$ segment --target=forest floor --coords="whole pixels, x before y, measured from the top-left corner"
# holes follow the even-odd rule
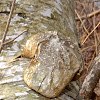
[[[81,50],[82,55],[83,55],[85,67],[85,70],[83,74],[83,81],[86,75],[86,73],[91,65],[91,64],[96,56],[97,56],[99,52],[100,54],[100,1],[98,0],[79,0],[75,1],[75,3],[76,11],[75,9],[77,24],[78,25],[76,25],[79,38],[79,39]],[[94,92],[92,96],[92,100],[100,100],[100,80],[99,78],[99,83],[98,81],[96,88],[95,86]],[[82,17],[85,16],[84,18]]]

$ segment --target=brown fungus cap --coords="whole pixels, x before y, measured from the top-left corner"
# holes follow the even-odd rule
[[[78,48],[76,45],[66,38],[61,36],[62,35],[58,35],[57,32],[51,32],[51,31],[45,34],[37,34],[30,38],[26,43],[23,53],[26,57],[32,58],[35,54],[36,55],[32,61],[31,62],[30,66],[28,67],[27,68],[24,73],[24,80],[27,85],[34,90],[47,97],[52,98],[58,96],[67,85],[72,79],[78,70],[80,69],[81,65],[81,57],[79,53]]]

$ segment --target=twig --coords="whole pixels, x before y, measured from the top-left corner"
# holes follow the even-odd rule
[[[95,44],[94,42],[95,46],[95,51],[97,56],[98,51],[96,50],[98,49],[97,45],[97,41],[96,32],[97,34],[96,30],[94,30],[94,38],[95,42],[94,40]],[[96,22],[96,17],[94,13],[93,20],[93,25],[95,29]],[[93,10],[95,13],[95,1],[93,0],[93,7],[94,5]]]
[[[14,38],[4,43],[3,44],[4,47],[5,45],[12,42],[21,35],[26,32],[28,31],[26,30],[24,31],[19,34]]]
[[[5,30],[5,33],[4,33],[2,41],[0,47],[0,53],[1,53],[3,45],[4,42],[8,31],[9,25],[11,21],[12,14],[14,9],[14,7],[16,0],[13,0],[11,9],[7,23]]]
[[[81,18],[75,9],[75,12],[77,15],[82,24],[83,27],[85,31],[89,34],[89,33],[84,24],[83,23],[82,19]]]
[[[100,14],[100,9],[91,13],[86,16],[82,16],[81,18],[83,20],[94,16],[95,15]],[[78,18],[74,18],[77,20],[75,21],[79,21],[80,19]]]
[[[92,46],[88,46],[82,49],[81,52],[82,52],[87,49],[90,48],[95,47],[95,45],[90,45]]]
[[[82,45],[85,43],[88,38],[95,30],[100,24],[100,21],[95,28],[89,33],[83,42]]]
[[[97,33],[96,34],[97,38],[100,45],[100,39]]]
[[[93,56],[92,56],[90,61],[87,67],[89,70],[89,66],[90,67],[92,63],[94,58],[95,58],[96,51],[94,51]]]

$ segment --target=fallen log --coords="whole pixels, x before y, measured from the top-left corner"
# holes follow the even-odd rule
[[[31,90],[31,94],[33,92],[38,95],[38,99],[41,100],[41,97],[46,100],[49,98],[45,98],[48,97],[53,98],[52,100],[73,100],[77,97],[80,87],[79,87],[81,84],[79,80],[75,81],[72,81],[72,79],[76,73],[78,77],[79,73],[83,70],[83,65],[82,58],[80,52],[80,48],[79,50],[77,35],[75,25],[75,21],[74,4],[74,0],[46,0],[46,2],[45,2],[41,0],[40,1],[36,0],[31,2],[31,0],[27,2],[26,1],[26,0],[22,2],[21,0],[17,3],[17,4],[19,8],[16,8],[15,11],[21,11],[17,9],[23,9],[22,13],[25,13],[24,17],[22,14],[21,19],[25,18],[24,23],[29,23],[27,24],[28,28],[28,34],[31,33],[32,44],[31,45],[30,40],[27,41],[24,49],[22,55],[24,57],[30,57],[32,60],[29,66],[25,66],[23,71],[21,72],[15,70],[19,73],[13,73],[15,77],[12,78],[16,78],[16,74],[18,75],[20,73],[21,74],[21,79],[19,80],[15,79],[15,80],[11,78],[12,77],[13,76],[8,73],[8,77],[6,73],[1,81],[1,89],[5,90],[4,94],[0,94],[2,98],[0,99],[4,99],[12,97],[13,99],[18,98],[24,98],[23,94],[18,95],[19,90],[20,86],[15,82],[19,81],[18,83],[20,83],[24,86],[25,86],[29,89],[30,86],[30,88],[34,89],[36,91]],[[10,89],[8,87],[13,87],[10,90],[11,94],[10,96],[6,94],[6,88]],[[27,89],[25,96],[25,98],[30,93]],[[14,91],[14,83],[15,83],[18,88],[18,89],[16,87],[16,91]],[[10,76],[11,80],[9,81],[11,82],[5,81],[2,80],[7,80]],[[36,98],[35,94],[34,97],[30,97],[31,99],[29,100]],[[38,94],[37,92],[38,92],[46,97],[44,97]],[[46,86],[47,84],[47,88],[44,89],[43,87]],[[24,81],[26,82],[29,87],[24,83]],[[24,62],[20,61],[16,64]],[[33,36],[34,33],[37,34]],[[45,85],[42,84],[45,82]],[[33,51],[32,47],[34,47]],[[23,64],[19,66],[23,66]],[[38,71],[36,74],[36,70]],[[28,77],[28,75],[30,76],[32,77]],[[35,85],[34,87],[34,83],[35,81]],[[42,86],[42,90],[41,92],[41,88]],[[23,76],[24,80],[23,82]],[[26,81],[29,80],[28,82]],[[55,98],[52,97],[57,97]]]

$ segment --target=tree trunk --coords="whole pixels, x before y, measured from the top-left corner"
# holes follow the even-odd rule
[[[74,55],[75,56],[74,61],[78,61],[78,69],[73,75],[78,71],[81,72],[83,67],[83,63],[82,60],[81,55],[79,52],[78,42],[76,30],[75,25],[75,21],[74,4],[74,0],[29,0],[18,0],[16,4],[15,3],[16,7],[14,13],[14,17],[12,18],[12,22],[10,27],[9,30],[9,35],[13,34],[15,32],[16,34],[16,31],[12,29],[20,30],[27,29],[28,29],[28,33],[22,37],[25,37],[19,42],[18,43],[22,43],[21,46],[27,39],[27,38],[31,36],[36,33],[37,34],[38,33],[42,35],[44,33],[58,33],[59,36],[63,37],[62,40],[64,39],[68,39],[65,41],[67,41],[66,46],[67,50],[69,49],[70,54]],[[5,69],[2,69],[2,67],[0,67],[1,72],[0,87],[0,99],[9,99],[11,100],[19,98],[17,99],[22,100],[20,99],[28,100],[36,100],[34,99],[43,100],[72,100],[76,99],[77,96],[81,85],[81,83],[79,80],[70,82],[67,86],[65,90],[57,97],[52,99],[47,98],[39,94],[32,90],[24,83],[23,78],[24,70],[28,67],[29,61],[29,59],[22,59],[21,62],[19,58],[16,59],[18,60],[8,64],[12,64],[10,65],[5,65]],[[2,0],[4,1],[0,1],[1,6],[0,7],[1,16],[0,17],[4,20],[1,20],[4,25],[5,22],[5,18],[7,18],[7,14],[9,13],[9,9],[11,2],[10,0]],[[3,51],[1,55],[3,57],[5,57],[4,52],[6,51]],[[0,29],[0,35],[3,31],[3,26],[1,31]],[[13,46],[12,44],[8,46],[11,48]],[[0,23],[0,28],[1,28],[2,25]],[[19,49],[23,48],[21,47],[19,46]],[[17,51],[16,53],[13,55],[17,55]],[[37,42],[39,41],[42,42],[39,39]],[[4,66],[4,64],[2,65],[1,63],[1,66]],[[74,65],[72,64],[73,66],[71,67],[74,67]],[[6,6],[7,4],[8,8]],[[10,56],[10,54],[7,55]],[[69,58],[68,61],[70,60]],[[79,68],[80,66],[80,70]],[[19,71],[18,69],[19,67]],[[3,89],[3,93],[2,91]]]

